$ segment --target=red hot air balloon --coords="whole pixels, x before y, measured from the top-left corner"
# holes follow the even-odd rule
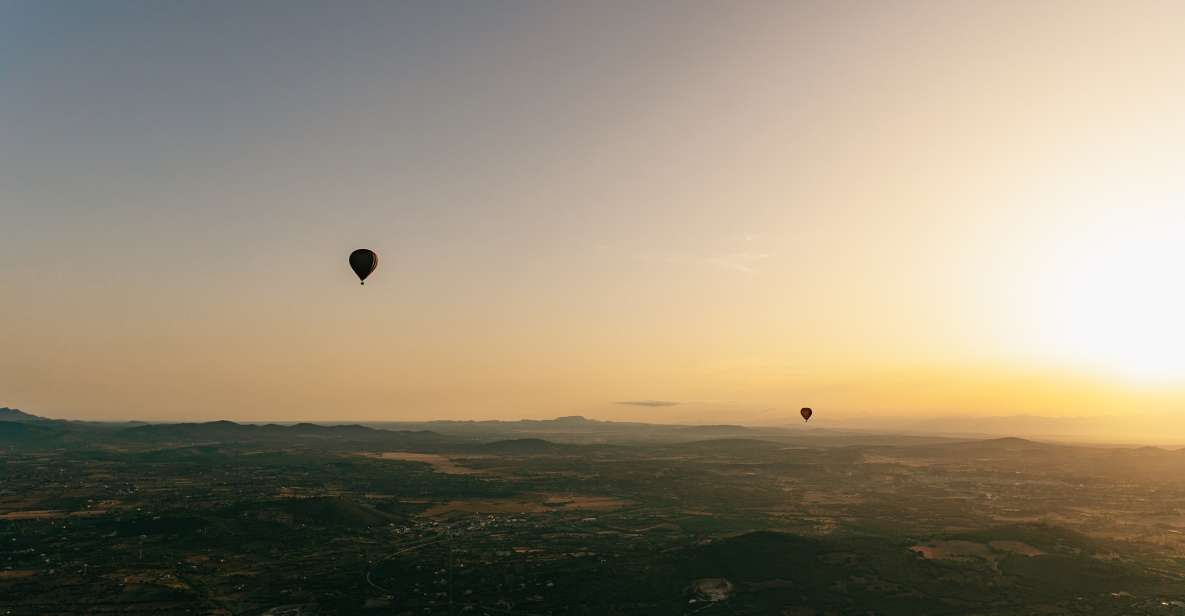
[[[349,257],[349,262],[350,266],[363,284],[366,278],[377,268],[378,260],[377,254],[373,251],[368,249],[357,249],[352,252]]]
[[[812,408],[805,407],[800,410],[800,413],[804,420],[804,422],[809,420],[813,414]]]

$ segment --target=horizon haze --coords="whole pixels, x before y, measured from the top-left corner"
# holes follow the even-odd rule
[[[997,416],[979,415],[892,416],[878,415],[843,415],[821,419],[813,417],[810,422],[794,421],[760,420],[769,413],[758,415],[754,422],[733,416],[720,422],[685,422],[605,419],[593,416],[573,415],[526,418],[475,419],[471,418],[382,420],[354,419],[346,417],[295,420],[238,418],[233,422],[248,425],[311,423],[324,426],[361,425],[379,428],[431,429],[435,426],[480,425],[504,424],[508,425],[573,421],[589,425],[605,424],[609,425],[663,427],[735,427],[744,430],[808,430],[813,434],[877,434],[892,437],[923,437],[930,436],[961,439],[1022,438],[1051,443],[1081,445],[1178,447],[1185,446],[1185,436],[1174,430],[1179,420],[1173,416],[1142,416],[1134,418],[1118,416],[1056,417],[1028,415]],[[0,420],[20,421],[28,419],[56,421],[89,421],[65,416],[50,417],[0,405]],[[132,418],[103,420],[113,424],[207,424],[231,421],[226,419],[182,418],[161,422]]]

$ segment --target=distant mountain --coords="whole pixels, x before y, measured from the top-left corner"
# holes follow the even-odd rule
[[[1081,453],[1091,449],[1062,444],[1047,443],[1012,437],[990,439],[911,445],[900,447],[901,451],[907,451],[912,455],[964,458],[968,456],[1017,459],[1020,455],[1029,456],[1037,454],[1066,455]]]
[[[996,452],[1012,452],[1046,450],[1065,447],[1061,445],[1044,443],[1016,437],[1004,437],[991,439],[971,441],[946,445],[944,446],[964,450],[974,450]]]
[[[934,418],[905,423],[902,428],[914,432],[993,435],[1017,435],[1049,436],[1064,435],[1069,436],[1096,432],[1104,428],[1104,422],[1100,418],[1084,417],[1048,417],[1029,415],[1016,415],[1012,416],[954,417]]]
[[[0,407],[0,421],[19,422],[27,422],[48,421],[41,417],[24,412],[14,408],[4,407]]]
[[[604,444],[647,443],[675,443],[728,438],[750,438],[802,446],[829,446],[937,443],[968,439],[933,436],[904,437],[897,433],[888,434],[863,431],[824,429],[798,424],[791,426],[748,426],[729,424],[687,425],[613,421],[591,419],[581,416],[566,416],[553,419],[526,419],[511,421],[490,420],[474,421],[442,420],[419,422],[373,422],[366,426],[394,430],[429,430],[455,439],[486,443],[493,441],[532,438],[544,439],[553,443]]]
[[[289,426],[274,424],[259,425],[238,423],[224,420],[204,423],[157,424],[143,425],[125,429],[117,434],[127,440],[161,442],[266,442],[295,444],[315,442],[332,442],[378,444],[406,446],[421,443],[434,443],[443,439],[440,435],[429,431],[397,431],[376,429],[358,425],[342,425],[326,426],[309,423],[303,423]]]
[[[865,431],[892,432],[904,434],[929,434],[970,438],[994,436],[1021,436],[1042,439],[1065,440],[1086,440],[1113,439],[1120,441],[1138,432],[1151,434],[1142,420],[1104,416],[1074,416],[1058,417],[1018,414],[1014,415],[980,416],[951,415],[928,417],[915,417],[864,415],[841,417],[828,417],[827,425]]]
[[[602,423],[596,420],[591,420],[579,415],[574,415],[570,416],[564,416],[558,417],[553,420],[541,420],[544,421],[552,421],[557,423],[570,424]]]

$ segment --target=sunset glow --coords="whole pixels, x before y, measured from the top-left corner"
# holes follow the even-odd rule
[[[0,403],[75,418],[389,419],[550,417],[575,413],[612,420],[790,422],[809,404],[820,426],[836,418],[939,415],[1176,416],[1185,401],[1185,59],[1185,5],[1174,3],[773,3],[583,6],[496,4],[469,11],[385,5],[328,14],[303,8],[276,15],[250,4],[166,3],[141,11],[25,4],[0,24],[0,187]],[[358,247],[374,248],[383,264],[361,287],[345,261]],[[664,407],[617,403],[637,400],[672,401]]]

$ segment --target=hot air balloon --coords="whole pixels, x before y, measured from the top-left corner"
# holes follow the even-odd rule
[[[799,411],[804,420],[804,422],[809,420],[813,414],[812,409],[808,407],[804,407]]]
[[[367,249],[357,249],[352,252],[349,257],[349,265],[359,278],[363,285],[365,280],[377,267],[378,261],[378,256],[374,251]]]

